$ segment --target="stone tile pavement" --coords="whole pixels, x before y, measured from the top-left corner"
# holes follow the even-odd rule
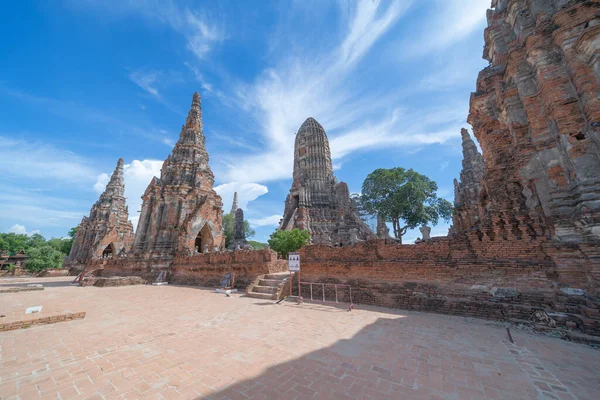
[[[76,308],[88,312],[84,320],[0,333],[0,399],[138,399],[205,398],[230,399],[600,399],[600,351],[582,345],[511,330],[516,343],[511,345],[501,324],[473,319],[360,306],[351,312],[330,306],[272,302],[235,295],[228,297],[198,288],[167,286],[138,286],[107,288],[67,286],[68,278],[47,278],[49,284],[45,291],[2,294],[0,304],[45,305],[54,308]]]

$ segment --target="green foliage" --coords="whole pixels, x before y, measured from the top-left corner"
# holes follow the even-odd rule
[[[77,229],[76,227],[70,230],[68,234],[69,238],[54,238],[47,240],[40,234],[34,234],[30,236],[25,234],[5,233],[0,233],[0,251],[7,251],[9,255],[13,255],[23,250],[29,257],[24,266],[27,270],[36,271],[46,268],[61,268],[64,257],[68,255],[71,249]]]
[[[47,244],[51,246],[56,250],[59,251],[65,255],[69,255],[73,242],[74,239],[60,238],[53,238],[49,240],[48,239]]]
[[[296,251],[308,243],[310,239],[309,233],[304,230],[294,229],[290,231],[275,231],[270,237],[268,241],[269,246],[275,251],[281,254],[285,258],[287,257],[287,253]]]
[[[269,245],[265,243],[263,243],[256,241],[249,240],[248,242],[253,248],[254,249],[259,250],[264,249],[269,247]]]
[[[28,255],[29,257],[26,262],[24,268],[31,272],[38,272],[48,268],[61,268],[63,263],[64,254],[49,245],[45,245],[43,246],[29,249]]]
[[[76,235],[78,229],[78,225],[77,227],[74,227],[69,230],[68,235],[71,239],[74,239]]]
[[[0,233],[0,250],[4,250],[8,251],[9,255],[13,255],[26,248],[29,238],[26,234],[4,233]]]
[[[28,237],[25,248],[27,251],[27,249],[40,247],[46,244],[46,239],[40,234],[36,233]]]
[[[226,238],[225,247],[228,247],[230,243],[233,238],[235,222],[235,216],[230,214],[224,214],[222,220],[223,232]],[[255,231],[250,228],[249,222],[245,219],[244,224],[245,237],[249,238],[255,235]]]
[[[378,169],[369,174],[363,183],[360,204],[363,210],[372,215],[380,215],[392,223],[395,237],[400,239],[406,231],[428,223],[436,225],[440,219],[447,221],[451,218],[453,209],[452,204],[444,199],[437,198],[437,184],[425,176],[418,173],[411,169],[407,170],[399,167],[390,169]]]

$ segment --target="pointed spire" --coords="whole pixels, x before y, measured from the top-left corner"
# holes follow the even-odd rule
[[[230,213],[232,215],[234,215],[235,214],[237,209],[238,209],[238,197],[237,192],[234,192],[234,194],[232,206]]]
[[[469,133],[467,129],[461,128],[462,144],[464,160],[471,160],[476,158],[479,153],[475,144],[471,138]]]
[[[124,163],[124,159],[120,158],[108,184],[106,186],[105,190],[101,196],[101,198],[120,196],[122,197],[124,194],[124,180],[123,175]]]
[[[201,98],[198,92],[194,92],[193,96],[191,108],[188,114],[186,121],[185,127],[201,131],[202,129],[202,117],[201,102]]]

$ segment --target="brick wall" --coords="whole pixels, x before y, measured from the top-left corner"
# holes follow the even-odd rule
[[[549,254],[549,245],[542,241],[515,241],[471,242],[447,237],[413,245],[386,244],[383,240],[364,242],[348,248],[333,248],[325,246],[307,246],[301,250],[301,281],[338,283],[351,285],[354,303],[375,305],[495,319],[532,322],[534,311],[543,310],[560,326],[576,327],[587,333],[600,335],[600,308],[597,280],[592,280],[588,271],[596,268],[588,259],[587,270],[579,266],[557,265]],[[325,289],[327,301],[336,298],[331,285]],[[348,301],[348,291],[343,289],[337,292],[340,301]],[[321,299],[323,290],[318,286],[313,286],[313,297]],[[310,297],[309,286],[303,286],[302,297]],[[561,248],[555,252],[562,255]]]
[[[235,274],[235,286],[240,289],[244,288],[260,275],[279,272],[287,271],[287,260],[277,260],[277,254],[268,249],[262,250],[242,250],[234,252],[200,254],[193,256],[179,256],[175,258],[169,273],[169,282],[173,283],[213,287],[217,287],[227,272]]]
[[[162,269],[166,270],[169,283],[213,287],[217,287],[227,272],[235,273],[235,284],[237,288],[243,289],[260,275],[279,272],[287,271],[287,261],[277,259],[276,253],[268,249],[261,250],[243,250],[232,252],[222,252],[202,254],[191,256],[177,256],[173,258],[156,259],[136,258],[132,257],[101,260],[90,260],[85,263],[71,264],[71,274],[76,275],[85,268],[86,276],[92,273],[96,276],[104,277],[127,276],[138,276],[149,282],[154,282]]]

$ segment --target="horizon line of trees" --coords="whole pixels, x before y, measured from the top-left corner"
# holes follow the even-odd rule
[[[62,268],[64,259],[68,255],[72,247],[77,228],[75,227],[70,229],[66,238],[53,238],[46,240],[42,235],[37,233],[32,235],[12,233],[0,233],[0,253],[6,252],[10,256],[14,255],[23,250],[28,257],[23,267],[30,272],[37,272],[49,268]],[[3,266],[3,268],[14,268],[13,264],[8,266]]]

